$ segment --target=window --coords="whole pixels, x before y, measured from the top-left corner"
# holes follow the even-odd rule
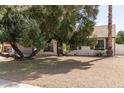
[[[44,50],[44,52],[53,52],[53,43],[48,43]]]
[[[98,40],[98,42],[96,46],[95,45],[95,50],[104,50],[104,40]]]

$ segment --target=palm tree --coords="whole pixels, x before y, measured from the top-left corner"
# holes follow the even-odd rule
[[[107,56],[113,56],[112,43],[112,5],[109,5],[108,8],[108,37],[107,46],[108,44],[107,49]]]

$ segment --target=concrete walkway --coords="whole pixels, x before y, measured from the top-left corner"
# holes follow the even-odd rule
[[[41,88],[39,87],[26,84],[24,84],[20,83],[20,84],[16,82],[7,81],[7,80],[0,79],[0,88]]]

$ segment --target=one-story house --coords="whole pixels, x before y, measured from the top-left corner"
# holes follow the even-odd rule
[[[106,53],[107,49],[107,45],[108,31],[108,25],[102,25],[100,26],[96,26],[95,25],[94,30],[91,36],[90,37],[90,38],[94,38],[94,36],[97,40],[97,44],[93,47],[95,48],[93,48],[89,46],[82,46],[81,49],[77,49],[69,52],[68,55],[77,55],[92,56],[96,55],[100,56],[104,56],[108,55]],[[42,50],[40,53],[39,51],[39,55],[57,55],[57,42],[54,40],[49,44],[48,45],[45,49],[46,50]],[[115,54],[115,49],[116,51],[115,46],[115,44],[116,40],[115,42],[116,32],[116,26],[114,25],[112,25],[112,43],[113,57]]]
[[[102,25],[100,26],[96,26],[95,25],[94,30],[91,36],[90,35],[91,38],[94,37],[97,39],[97,44],[93,47],[95,48],[93,48],[89,46],[82,46],[82,48],[78,50],[74,50],[69,53],[69,55],[86,55],[87,57],[87,55],[91,56],[96,55],[101,55],[106,56],[107,54],[106,53],[107,49],[107,45],[108,33],[108,25]],[[112,25],[112,45],[113,55],[115,55],[115,51],[116,51],[115,47],[116,39],[115,41],[116,33],[116,26],[114,25]]]
[[[82,46],[81,49],[74,50],[69,52],[68,55],[83,55],[88,56],[101,55],[106,56],[107,54],[106,55],[107,45],[108,29],[108,25],[102,25],[100,26],[96,26],[95,25],[94,30],[92,34],[90,37],[90,38],[94,38],[94,36],[97,40],[97,43],[93,48],[89,46]],[[48,44],[47,45],[43,50],[42,50],[37,54],[39,55],[57,55],[57,42],[54,40],[53,40]],[[116,33],[116,29],[115,25],[112,25],[112,45],[113,55],[115,55],[115,41]],[[25,48],[21,46],[19,46],[19,47],[24,54],[27,55],[30,53],[31,53],[32,49],[30,48]],[[8,52],[14,53],[12,47],[11,49],[10,47]],[[4,51],[4,49],[1,50]]]

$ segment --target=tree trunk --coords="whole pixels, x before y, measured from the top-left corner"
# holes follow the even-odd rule
[[[31,58],[37,54],[41,49],[38,49],[34,50],[33,48],[33,51],[29,57],[30,58]]]
[[[58,39],[57,41],[57,54],[58,56],[63,55],[62,44]]]
[[[61,41],[57,40],[57,56],[60,56],[60,42]]]
[[[107,47],[108,45],[107,50],[107,56],[113,56],[112,45],[112,5],[109,5],[108,8],[108,36]]]
[[[60,54],[63,55],[62,43],[60,41]]]
[[[60,44],[58,40],[57,42],[57,56],[60,56],[60,50],[59,47],[60,49]]]
[[[19,58],[16,54],[15,57],[18,58],[23,59],[24,57],[23,53],[20,51],[16,44],[17,43],[11,42],[10,43],[10,44],[15,51],[19,56]]]

